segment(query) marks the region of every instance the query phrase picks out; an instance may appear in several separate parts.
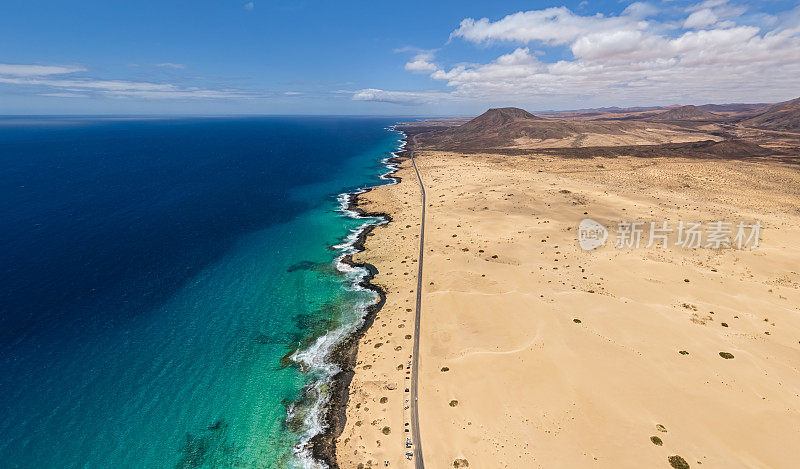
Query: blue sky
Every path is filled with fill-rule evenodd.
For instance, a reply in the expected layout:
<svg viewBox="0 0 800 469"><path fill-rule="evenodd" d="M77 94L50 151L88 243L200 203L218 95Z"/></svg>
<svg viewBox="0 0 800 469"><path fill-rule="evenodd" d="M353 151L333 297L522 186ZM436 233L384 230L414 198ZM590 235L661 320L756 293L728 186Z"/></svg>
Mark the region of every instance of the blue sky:
<svg viewBox="0 0 800 469"><path fill-rule="evenodd" d="M621 2L617 1L548 2L472 2L468 1L344 2L207 0L154 2L5 0L0 17L0 114L142 113L373 114L420 115L472 114L490 106L516 105L535 110L680 103L778 101L800 96L800 10L796 1Z"/></svg>

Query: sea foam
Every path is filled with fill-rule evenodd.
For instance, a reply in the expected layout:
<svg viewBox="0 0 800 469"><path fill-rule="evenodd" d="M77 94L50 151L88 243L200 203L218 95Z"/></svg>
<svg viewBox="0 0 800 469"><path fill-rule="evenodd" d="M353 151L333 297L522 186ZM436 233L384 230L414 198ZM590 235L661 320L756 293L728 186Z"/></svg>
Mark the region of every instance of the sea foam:
<svg viewBox="0 0 800 469"><path fill-rule="evenodd" d="M330 361L330 356L335 347L350 335L355 333L362 325L368 309L379 298L377 293L362 286L363 280L369 273L365 268L354 266L344 261L347 257L358 252L356 244L363 231L369 227L388 223L385 219L379 217L363 216L350 208L354 197L367 191L366 187L351 192L339 194L337 198L339 205L338 211L344 216L355 219L363 219L365 222L347 234L341 243L333 246L338 252L333 262L336 268L347 280L346 289L350 291L369 293L369 300L357 302L354 313L355 320L341 325L316 339L313 344L292 354L291 358L305 372L315 378L303 390L304 402L312 402L304 411L303 425L304 429L300 441L293 449L298 467L306 469L326 469L328 465L313 458L309 442L317 435L326 430L327 424L324 420L324 415L330 401L329 388L333 377L341 370L338 366ZM378 176L384 183L370 186L370 188L396 184L397 180L390 176L399 168L390 160L406 148L405 133L396 130L393 126L386 129L401 134L402 138L398 140L398 148L380 161L387 170ZM297 402L289 406L287 421L296 418L299 411Z"/></svg>

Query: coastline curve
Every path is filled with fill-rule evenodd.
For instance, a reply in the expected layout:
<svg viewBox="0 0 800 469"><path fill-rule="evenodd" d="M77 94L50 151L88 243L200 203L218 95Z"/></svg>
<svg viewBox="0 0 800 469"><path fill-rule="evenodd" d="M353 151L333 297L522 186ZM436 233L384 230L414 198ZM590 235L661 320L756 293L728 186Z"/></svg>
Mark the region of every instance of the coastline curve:
<svg viewBox="0 0 800 469"><path fill-rule="evenodd" d="M336 458L336 440L344 429L350 384L353 378L359 342L369 328L386 301L386 291L371 281L378 272L376 267L368 263L358 263L353 260L353 255L363 251L366 239L375 227L392 222L392 217L386 212L367 212L358 206L358 197L376 188L400 183L401 177L393 175L398 169L397 164L406 156L407 134L390 126L387 130L401 134L398 148L381 161L389 171L380 175L380 179L388 182L340 194L341 212L351 218L364 219L365 223L350 232L344 242L332 247L342 252L334 261L338 270L352 279L350 288L374 292L374 299L371 303L358 305L363 310L357 323L345 324L321 337L310 347L293 353L289 359L301 367L322 369L324 377L309 384L303 395L310 391L316 396L313 409L307 418L308 432L295 448L294 454L303 468L339 468ZM291 418L292 407L287 418Z"/></svg>

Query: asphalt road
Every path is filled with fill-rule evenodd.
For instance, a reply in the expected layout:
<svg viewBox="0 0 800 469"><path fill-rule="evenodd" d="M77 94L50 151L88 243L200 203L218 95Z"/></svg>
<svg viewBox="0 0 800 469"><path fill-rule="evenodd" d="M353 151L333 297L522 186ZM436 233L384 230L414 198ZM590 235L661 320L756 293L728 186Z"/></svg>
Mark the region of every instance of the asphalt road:
<svg viewBox="0 0 800 469"><path fill-rule="evenodd" d="M415 469L424 469L422 445L420 436L419 421L418 398L418 373L420 333L421 305L422 280L423 266L426 198L425 195L425 189L414 159L414 153L412 152L411 157L414 168L417 175L421 190L422 197L421 230L420 234L417 282L415 322L414 330L412 363L411 382L410 390L411 396L411 411L412 445L414 455Z"/></svg>

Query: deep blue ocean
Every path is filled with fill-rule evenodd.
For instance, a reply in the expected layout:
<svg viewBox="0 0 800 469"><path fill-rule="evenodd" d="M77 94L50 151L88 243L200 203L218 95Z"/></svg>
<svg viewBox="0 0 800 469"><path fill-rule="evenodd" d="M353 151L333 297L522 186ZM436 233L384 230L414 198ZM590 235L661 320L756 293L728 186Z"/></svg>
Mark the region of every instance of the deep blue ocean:
<svg viewBox="0 0 800 469"><path fill-rule="evenodd" d="M398 148L398 134L386 128L395 122L389 118L325 117L182 118L0 117L0 422L0 466L12 468L138 468L299 467L302 453L297 445L315 431L314 398L294 405L309 389L324 389L325 364L314 353L324 343L323 334L354 324L372 293L352 288L353 274L338 271L335 260L342 250L332 249L365 222L344 216L338 194L379 183L386 167L381 161ZM306 366L289 366L280 359L299 347L304 352Z"/></svg>

